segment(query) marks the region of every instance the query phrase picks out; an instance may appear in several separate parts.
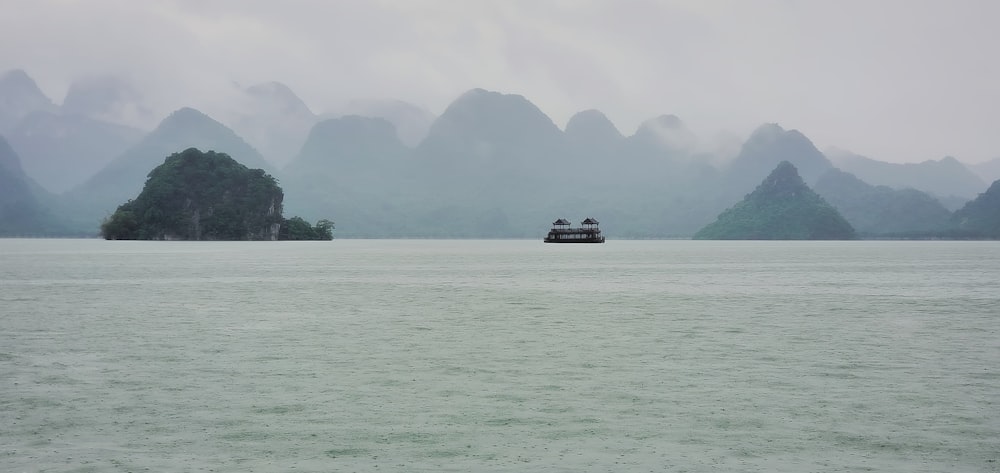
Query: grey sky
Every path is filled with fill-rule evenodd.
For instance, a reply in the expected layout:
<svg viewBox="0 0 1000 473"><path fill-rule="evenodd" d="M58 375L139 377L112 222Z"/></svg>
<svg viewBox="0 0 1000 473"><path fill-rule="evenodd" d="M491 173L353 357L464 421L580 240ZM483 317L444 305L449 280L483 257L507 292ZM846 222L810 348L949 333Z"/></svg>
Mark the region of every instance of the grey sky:
<svg viewBox="0 0 1000 473"><path fill-rule="evenodd" d="M888 162L916 162L951 155L970 163L1000 156L1000 0L838 0L834 1L574 0L313 0L0 0L0 70L24 68L57 103L75 78L116 73L134 82L161 114L184 105L199 107L229 92L233 82L248 85L273 79L287 84L316 112L324 112L354 98L398 98L439 113L462 92L474 87L524 95L562 127L575 111L600 108L627 136L643 121L661 114L674 113L707 141L723 130L745 137L755 126L769 121L804 132L823 150L832 145Z"/></svg>

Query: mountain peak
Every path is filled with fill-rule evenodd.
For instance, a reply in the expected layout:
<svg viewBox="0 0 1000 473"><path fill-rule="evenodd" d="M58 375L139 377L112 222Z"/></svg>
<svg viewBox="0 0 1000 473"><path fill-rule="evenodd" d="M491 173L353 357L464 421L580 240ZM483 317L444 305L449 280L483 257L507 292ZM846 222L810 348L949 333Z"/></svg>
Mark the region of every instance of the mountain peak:
<svg viewBox="0 0 1000 473"><path fill-rule="evenodd" d="M274 81L249 86L245 91L250 97L264 101L277 108L278 111L287 114L295 114L312 117L314 114L300 97L295 94L290 87L280 82Z"/></svg>
<svg viewBox="0 0 1000 473"><path fill-rule="evenodd" d="M172 112L165 118L161 122L157 128L161 128L165 126L169 126L187 124L194 122L210 121L215 122L215 120L211 119L209 116L198 110L190 107L183 107Z"/></svg>
<svg viewBox="0 0 1000 473"><path fill-rule="evenodd" d="M256 150L230 128L198 110L188 107L182 107L169 115L136 146L140 148L156 147L158 154L163 153L167 154L192 147L226 153L249 167L269 170L271 167ZM155 160L163 159L163 155L154 155Z"/></svg>
<svg viewBox="0 0 1000 473"><path fill-rule="evenodd" d="M952 215L952 221L960 231L964 232L973 237L983 238L1000 239L1000 179L990 185L986 192L980 194L974 199L966 204Z"/></svg>
<svg viewBox="0 0 1000 473"><path fill-rule="evenodd" d="M596 109L589 109L574 114L567 123L565 133L570 136L594 139L621 139L622 135L616 127L604 113Z"/></svg>
<svg viewBox="0 0 1000 473"><path fill-rule="evenodd" d="M684 125L681 119L675 115L671 114L665 114L645 121L639 126L637 133L650 129L671 129L676 130L684 128Z"/></svg>
<svg viewBox="0 0 1000 473"><path fill-rule="evenodd" d="M77 113L90 116L95 116L106 112L117 103L124 101L137 101L141 98L139 92L127 82L120 78L112 76L102 76L100 77L92 77L75 81L71 84L63 101L62 108L65 113Z"/></svg>
<svg viewBox="0 0 1000 473"><path fill-rule="evenodd" d="M0 133L5 133L11 130L27 115L36 111L54 111L56 107L53 103L39 88L36 83L24 70L15 69L6 72L0 79Z"/></svg>
<svg viewBox="0 0 1000 473"><path fill-rule="evenodd" d="M481 88L473 88L461 94L455 101L475 99L487 97L499 97L505 95L495 91L491 91Z"/></svg>
<svg viewBox="0 0 1000 473"><path fill-rule="evenodd" d="M671 114L665 114L645 121L639 126L636 132L631 138L634 142L652 149L674 153L690 153L697 147L698 139L691 131L687 129L679 117Z"/></svg>
<svg viewBox="0 0 1000 473"><path fill-rule="evenodd" d="M746 143L758 146L766 146L774 144L778 144L784 146L794 146L800 148L800 151L807 151L811 154L823 155L811 141L811 140L798 130L794 129L787 130L776 123L769 123L759 126L752 134Z"/></svg>
<svg viewBox="0 0 1000 473"><path fill-rule="evenodd" d="M275 81L266 82L250 86L246 88L246 92L252 95L274 96L295 97L295 95L291 88L281 82Z"/></svg>
<svg viewBox="0 0 1000 473"><path fill-rule="evenodd" d="M494 91L490 91L480 88L474 88L462 94L446 109L445 114L450 110L457 108L463 109L469 107L512 107L529 106L535 108L541 114L540 110L523 96L518 94L506 94Z"/></svg>
<svg viewBox="0 0 1000 473"><path fill-rule="evenodd" d="M776 139L784 134L787 131L777 123L766 123L757 127L751 134L751 140L755 139L759 140L772 139Z"/></svg>
<svg viewBox="0 0 1000 473"><path fill-rule="evenodd" d="M499 140L532 140L529 136L535 137L544 136L551 137L561 135L561 130L535 105L520 95L499 93L476 88L466 92L448 106L444 112L432 125L428 137L433 140L438 136L445 135L451 137L464 135L466 140L477 140L487 138Z"/></svg>
<svg viewBox="0 0 1000 473"><path fill-rule="evenodd" d="M794 165L787 161L781 161L755 190L734 206L721 213L716 221L701 229L693 238L700 239L744 239L791 240L831 240L854 239L855 231L842 215L805 184Z"/></svg>
<svg viewBox="0 0 1000 473"><path fill-rule="evenodd" d="M396 129L399 139L409 147L415 147L425 138L431 125L436 117L428 111L416 105L397 99L360 99L349 101L341 112L341 116L354 115L382 118L392 123Z"/></svg>
<svg viewBox="0 0 1000 473"><path fill-rule="evenodd" d="M23 69L11 69L6 72L0 77L0 81L4 86L11 85L27 86L32 87L37 87L35 82Z"/></svg>
<svg viewBox="0 0 1000 473"><path fill-rule="evenodd" d="M795 166L786 160L779 163L776 167L762 182L754 192L774 197L785 196L793 196L809 188L799 174Z"/></svg>
<svg viewBox="0 0 1000 473"><path fill-rule="evenodd" d="M397 136L394 125L386 119L379 117L370 117L355 115L349 115L341 117L329 119L318 122L312 129L306 142L306 147L319 143L325 146L335 146L357 141L366 141L373 144L383 143L402 146Z"/></svg>
<svg viewBox="0 0 1000 473"><path fill-rule="evenodd" d="M812 183L827 170L834 166L830 162L805 135L796 130L786 130L774 122L759 126L744 143L737 158L733 162L730 171L731 178L741 186L750 184L783 161L787 161L797 169L803 179Z"/></svg>

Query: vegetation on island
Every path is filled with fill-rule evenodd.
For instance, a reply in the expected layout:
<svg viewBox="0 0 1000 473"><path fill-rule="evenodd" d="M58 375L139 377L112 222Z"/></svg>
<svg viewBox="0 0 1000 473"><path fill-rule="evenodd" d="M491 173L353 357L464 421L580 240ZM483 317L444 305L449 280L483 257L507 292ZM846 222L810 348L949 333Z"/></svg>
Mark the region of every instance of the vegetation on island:
<svg viewBox="0 0 1000 473"><path fill-rule="evenodd" d="M314 227L297 216L286 220L282 215L283 192L275 179L260 169L249 169L226 154L190 148L165 158L164 163L152 170L139 196L123 204L101 224L101 234L105 239L116 240L332 240L333 223L323 219Z"/></svg>
<svg viewBox="0 0 1000 473"><path fill-rule="evenodd" d="M793 164L783 160L762 183L742 201L720 214L717 220L703 228L694 235L695 239L710 240L714 239L777 240L842 240L855 238L855 230L837 211L806 185Z"/></svg>
<svg viewBox="0 0 1000 473"><path fill-rule="evenodd" d="M321 219L313 226L301 217L296 216L283 220L278 236L278 240L333 240L332 230L334 229L334 223L326 219Z"/></svg>
<svg viewBox="0 0 1000 473"><path fill-rule="evenodd" d="M1000 179L992 183L988 190L955 212L952 216L952 222L956 229L953 236L963 238L1000 239Z"/></svg>

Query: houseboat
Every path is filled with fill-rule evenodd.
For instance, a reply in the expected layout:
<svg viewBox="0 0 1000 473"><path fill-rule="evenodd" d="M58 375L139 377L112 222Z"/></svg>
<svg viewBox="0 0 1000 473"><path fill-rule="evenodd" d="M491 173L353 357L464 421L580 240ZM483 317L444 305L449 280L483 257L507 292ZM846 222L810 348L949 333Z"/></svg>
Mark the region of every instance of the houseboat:
<svg viewBox="0 0 1000 473"><path fill-rule="evenodd" d="M582 223L582 227L578 228L571 228L571 224L568 220L560 218L553 223L551 228L544 240L545 243L605 243L605 238L602 234L597 220L588 217Z"/></svg>

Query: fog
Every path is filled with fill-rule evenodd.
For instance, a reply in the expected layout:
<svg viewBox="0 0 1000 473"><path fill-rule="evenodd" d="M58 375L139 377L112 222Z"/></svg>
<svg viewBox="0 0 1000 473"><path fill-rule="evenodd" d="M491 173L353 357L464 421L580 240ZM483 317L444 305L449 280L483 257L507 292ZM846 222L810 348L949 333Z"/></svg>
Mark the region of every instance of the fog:
<svg viewBox="0 0 1000 473"><path fill-rule="evenodd" d="M770 122L804 132L822 149L834 146L887 162L918 162L950 155L970 164L999 157L1000 63L995 60L1000 39L1000 4L989 0L931 1L667 1L633 0L622 2L573 0L527 1L310 1L220 0L214 1L42 0L23 2L6 0L0 18L0 71L23 68L55 102L60 103L73 82L95 76L118 76L132 85L156 121L181 105L212 111L238 88L269 81L285 83L317 114L340 111L357 99L399 99L438 115L462 93L475 87L524 95L562 127L575 112L593 108L603 111L625 135L632 135L642 122L663 114L675 114L702 139L747 135L760 124Z"/></svg>

